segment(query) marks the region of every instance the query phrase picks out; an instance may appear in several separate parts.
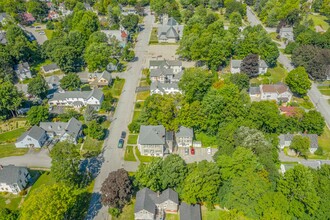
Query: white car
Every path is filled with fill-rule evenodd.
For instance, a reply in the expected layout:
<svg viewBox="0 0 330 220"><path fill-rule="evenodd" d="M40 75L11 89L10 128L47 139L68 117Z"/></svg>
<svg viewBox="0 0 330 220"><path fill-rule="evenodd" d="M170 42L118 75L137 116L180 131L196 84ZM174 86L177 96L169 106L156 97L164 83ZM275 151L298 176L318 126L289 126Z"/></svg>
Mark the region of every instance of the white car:
<svg viewBox="0 0 330 220"><path fill-rule="evenodd" d="M45 35L45 32L42 31L38 33L41 35Z"/></svg>
<svg viewBox="0 0 330 220"><path fill-rule="evenodd" d="M211 154L212 152L212 150L209 146L207 149L207 154Z"/></svg>

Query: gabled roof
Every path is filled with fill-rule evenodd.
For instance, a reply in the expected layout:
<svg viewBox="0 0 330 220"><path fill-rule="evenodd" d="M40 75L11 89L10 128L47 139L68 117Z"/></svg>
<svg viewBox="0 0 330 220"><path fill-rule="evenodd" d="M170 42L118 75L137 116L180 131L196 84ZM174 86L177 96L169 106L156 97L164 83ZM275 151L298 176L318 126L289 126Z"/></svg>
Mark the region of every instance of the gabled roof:
<svg viewBox="0 0 330 220"><path fill-rule="evenodd" d="M182 202L180 206L180 211L179 209L180 215L180 220L201 220L201 213L200 206L199 204L191 205L186 204L188 203Z"/></svg>
<svg viewBox="0 0 330 220"><path fill-rule="evenodd" d="M176 30L171 26L167 31L166 33L166 37L169 38L178 38L179 36Z"/></svg>
<svg viewBox="0 0 330 220"><path fill-rule="evenodd" d="M310 140L310 148L318 148L318 135L316 134L297 134L295 135L299 135L303 137L308 137ZM283 134L279 135L279 141L280 145L284 145L286 141L292 141L294 136L296 136L293 134Z"/></svg>
<svg viewBox="0 0 330 220"><path fill-rule="evenodd" d="M282 83L279 83L275 84L269 84L261 85L260 88L262 92L271 93L276 93L281 94L287 92L291 92L288 86Z"/></svg>
<svg viewBox="0 0 330 220"><path fill-rule="evenodd" d="M170 188L167 189L160 194L156 201L157 204L160 204L164 202L169 200L177 204L179 204L178 193L173 190Z"/></svg>
<svg viewBox="0 0 330 220"><path fill-rule="evenodd" d="M25 173L28 172L27 168L23 167L18 167L13 165L10 165L6 166L0 166L0 183L5 183L9 185L16 183L20 180L21 173Z"/></svg>
<svg viewBox="0 0 330 220"><path fill-rule="evenodd" d="M0 32L0 44L5 44L3 45L7 44L6 33L7 32Z"/></svg>
<svg viewBox="0 0 330 220"><path fill-rule="evenodd" d="M149 63L149 67L152 66L157 66L159 68L166 66L170 67L173 66L182 66L182 61L178 60L150 60Z"/></svg>
<svg viewBox="0 0 330 220"><path fill-rule="evenodd" d="M102 91L98 89L95 89L91 91L68 91L61 93L54 93L53 99L52 97L50 100L51 101L58 100L62 100L70 98L81 98L86 100L92 97L100 101L103 96L103 95Z"/></svg>
<svg viewBox="0 0 330 220"><path fill-rule="evenodd" d="M231 60L231 68L241 68L241 66L242 60ZM260 59L259 62L259 68L268 68L268 66L264 60Z"/></svg>
<svg viewBox="0 0 330 220"><path fill-rule="evenodd" d="M179 129L180 130L176 133L176 137L189 137L193 138L194 134L193 129L191 128L183 127L185 126L180 126Z"/></svg>
<svg viewBox="0 0 330 220"><path fill-rule="evenodd" d="M58 77L59 76L53 75L49 77L45 77L45 81L46 79L47 84L52 85L58 85L56 86L60 85L60 78Z"/></svg>
<svg viewBox="0 0 330 220"><path fill-rule="evenodd" d="M43 66L41 67L45 70L43 71L47 71L45 72L61 69L54 63L51 64Z"/></svg>
<svg viewBox="0 0 330 220"><path fill-rule="evenodd" d="M98 100L101 101L101 100L103 96L103 92L99 89L95 88L96 89L92 90L88 98L87 99L89 99L91 97L93 97Z"/></svg>
<svg viewBox="0 0 330 220"><path fill-rule="evenodd" d="M0 22L2 22L7 16L7 14L5 13L0 13Z"/></svg>
<svg viewBox="0 0 330 220"><path fill-rule="evenodd" d="M163 83L156 81L157 82L152 82L150 86L150 91L154 91L158 90L162 92L163 93L167 92L164 90L179 90L178 84L176 83Z"/></svg>
<svg viewBox="0 0 330 220"><path fill-rule="evenodd" d="M99 79L103 78L107 80L107 81L111 81L112 78L111 73L110 73L107 71L103 71L99 77L98 76Z"/></svg>
<svg viewBox="0 0 330 220"><path fill-rule="evenodd" d="M139 138L138 140L139 144L144 145L154 145L152 144L159 145L164 145L165 143L165 129L163 125L151 126L149 126L141 125L140 130Z"/></svg>
<svg viewBox="0 0 330 220"><path fill-rule="evenodd" d="M17 140L17 142L21 141L26 137L28 136L34 139L39 141L45 134L45 130L35 125L31 128L31 129L21 135Z"/></svg>
<svg viewBox="0 0 330 220"><path fill-rule="evenodd" d="M174 75L174 70L171 68L159 68L155 69L150 69L150 77L158 77L164 75L164 76L169 75Z"/></svg>
<svg viewBox="0 0 330 220"><path fill-rule="evenodd" d="M22 62L24 63L19 63L19 64L15 66L15 70L20 71L18 72L24 71L22 72L29 71L30 71L30 67L28 63L26 62Z"/></svg>
<svg viewBox="0 0 330 220"><path fill-rule="evenodd" d="M178 25L178 22L172 17L170 17L167 22L167 25L172 26Z"/></svg>
<svg viewBox="0 0 330 220"><path fill-rule="evenodd" d="M80 132L82 128L82 123L75 118L73 116L68 122L66 128L66 133L75 138L77 137Z"/></svg>
<svg viewBox="0 0 330 220"><path fill-rule="evenodd" d="M134 209L135 214L136 213L140 211L145 210L153 214L155 214L156 210L156 206L155 205L154 200L157 196L157 194L151 190L147 188L143 188L143 189L138 191L136 195L136 201Z"/></svg>

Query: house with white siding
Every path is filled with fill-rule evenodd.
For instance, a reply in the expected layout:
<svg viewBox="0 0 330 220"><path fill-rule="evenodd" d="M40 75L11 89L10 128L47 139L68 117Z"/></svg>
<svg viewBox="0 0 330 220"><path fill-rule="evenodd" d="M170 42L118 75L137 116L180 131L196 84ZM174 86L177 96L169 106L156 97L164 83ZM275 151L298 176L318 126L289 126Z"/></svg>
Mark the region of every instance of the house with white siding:
<svg viewBox="0 0 330 220"><path fill-rule="evenodd" d="M0 166L0 192L6 192L11 193L16 195L20 193L21 191L25 189L31 177L26 167L19 167L12 165L5 166L1 165Z"/></svg>

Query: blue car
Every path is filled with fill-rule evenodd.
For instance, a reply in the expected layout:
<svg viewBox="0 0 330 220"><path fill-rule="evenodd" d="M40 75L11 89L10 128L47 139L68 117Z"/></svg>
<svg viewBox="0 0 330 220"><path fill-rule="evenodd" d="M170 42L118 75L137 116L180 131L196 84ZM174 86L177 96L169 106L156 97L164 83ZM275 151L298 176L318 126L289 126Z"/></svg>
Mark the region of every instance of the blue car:
<svg viewBox="0 0 330 220"><path fill-rule="evenodd" d="M118 148L123 148L124 144L124 140L122 139L120 139L118 143Z"/></svg>

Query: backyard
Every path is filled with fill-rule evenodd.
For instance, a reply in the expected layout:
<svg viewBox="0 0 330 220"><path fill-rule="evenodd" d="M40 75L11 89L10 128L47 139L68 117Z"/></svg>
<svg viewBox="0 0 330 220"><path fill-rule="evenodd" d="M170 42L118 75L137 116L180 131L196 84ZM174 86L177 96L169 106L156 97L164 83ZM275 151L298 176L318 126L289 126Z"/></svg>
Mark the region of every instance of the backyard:
<svg viewBox="0 0 330 220"><path fill-rule="evenodd" d="M9 193L3 193L5 192L1 193L0 194L0 207L5 208L7 208L11 210L18 210L19 208L20 203L22 199L22 196L18 195L14 195Z"/></svg>
<svg viewBox="0 0 330 220"><path fill-rule="evenodd" d="M112 217L113 220L134 220L134 210L135 200L132 200L130 204L126 205L123 209L122 212L118 218Z"/></svg>
<svg viewBox="0 0 330 220"><path fill-rule="evenodd" d="M314 24L314 26L319 26L325 31L327 31L329 27L329 23L327 21L327 17L322 15L316 14L309 14L308 16L308 20L312 20Z"/></svg>
<svg viewBox="0 0 330 220"><path fill-rule="evenodd" d="M142 156L140 152L136 146L135 151L136 155L138 158L140 162L147 163L152 161L155 157L149 156Z"/></svg>
<svg viewBox="0 0 330 220"><path fill-rule="evenodd" d="M126 146L126 148L124 156L124 160L127 161L136 161L136 158L135 158L133 150L134 150L134 146Z"/></svg>
<svg viewBox="0 0 330 220"><path fill-rule="evenodd" d="M0 123L0 134L4 132L6 132L20 128L25 128L27 125L27 123L25 118L13 118L9 120L7 120L5 121Z"/></svg>
<svg viewBox="0 0 330 220"><path fill-rule="evenodd" d="M280 82L284 82L286 75L287 77L287 71L280 65L278 65L274 68L268 68L268 76L267 74L259 76L259 77L251 79L250 81L251 85L270 84L275 84Z"/></svg>
<svg viewBox="0 0 330 220"><path fill-rule="evenodd" d="M21 128L14 130L0 134L0 158L12 156L18 156L23 155L27 153L29 149L27 148L16 148L14 144L18 137L22 135L26 130L26 128Z"/></svg>
<svg viewBox="0 0 330 220"><path fill-rule="evenodd" d="M321 85L323 86L318 86L318 88L321 93L322 94L328 96L330 96L330 85Z"/></svg>

